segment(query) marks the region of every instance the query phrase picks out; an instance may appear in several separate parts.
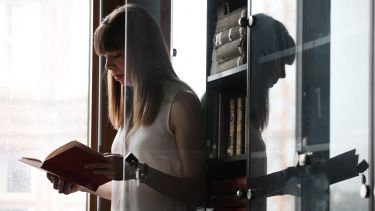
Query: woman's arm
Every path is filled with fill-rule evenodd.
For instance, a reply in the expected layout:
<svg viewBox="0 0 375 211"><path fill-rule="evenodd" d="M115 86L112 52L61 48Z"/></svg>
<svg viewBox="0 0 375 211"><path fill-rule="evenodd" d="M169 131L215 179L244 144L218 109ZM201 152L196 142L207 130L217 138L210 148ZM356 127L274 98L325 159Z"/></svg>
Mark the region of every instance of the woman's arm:
<svg viewBox="0 0 375 211"><path fill-rule="evenodd" d="M112 182L108 182L98 187L98 188L95 192L81 186L81 187L80 191L89 193L100 197L109 200L111 200L112 190Z"/></svg>

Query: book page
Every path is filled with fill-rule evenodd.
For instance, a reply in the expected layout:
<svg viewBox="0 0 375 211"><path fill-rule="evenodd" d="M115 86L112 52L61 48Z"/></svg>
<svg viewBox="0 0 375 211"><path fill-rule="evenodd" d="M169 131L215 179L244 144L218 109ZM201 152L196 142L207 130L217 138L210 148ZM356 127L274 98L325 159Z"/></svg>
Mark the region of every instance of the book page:
<svg viewBox="0 0 375 211"><path fill-rule="evenodd" d="M60 147L59 147L50 153L45 160L47 160L49 158L53 157L58 154L71 148L76 145L75 144L74 142L76 141L72 141L68 143Z"/></svg>
<svg viewBox="0 0 375 211"><path fill-rule="evenodd" d="M89 147L81 143L76 141L72 141L58 148L48 155L48 156L43 162L37 159L24 157L20 159L20 161L37 168L51 173L72 182L76 183L89 189L95 191L97 187L105 183L110 181L110 179L102 175L95 175L92 171L85 168L85 165L92 163L100 163L107 162L106 158L102 154L97 152Z"/></svg>
<svg viewBox="0 0 375 211"><path fill-rule="evenodd" d="M18 160L20 161L27 164L37 168L39 169L43 169L41 167L43 163L40 160L33 158L22 157L22 158Z"/></svg>
<svg viewBox="0 0 375 211"><path fill-rule="evenodd" d="M69 149L76 147L95 156L102 157L103 155L86 145L83 144L77 141L70 141L70 142L56 149L49 154L45 160L47 160L63 152L68 150Z"/></svg>

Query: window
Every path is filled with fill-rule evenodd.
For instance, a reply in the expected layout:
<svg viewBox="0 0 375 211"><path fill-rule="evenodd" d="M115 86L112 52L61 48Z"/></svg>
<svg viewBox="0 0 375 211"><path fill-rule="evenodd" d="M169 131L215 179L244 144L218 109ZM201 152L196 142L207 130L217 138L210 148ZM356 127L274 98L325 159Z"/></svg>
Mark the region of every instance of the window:
<svg viewBox="0 0 375 211"><path fill-rule="evenodd" d="M206 78L205 80L206 58L206 23L205 21L207 6L205 1L195 0L191 1L173 1L172 16L172 48L177 49L177 54L172 60L174 68L179 77L188 84L189 84L199 97L202 97L205 91L205 86ZM194 16L191 15L191 11L194 11Z"/></svg>
<svg viewBox="0 0 375 211"><path fill-rule="evenodd" d="M66 196L57 193L47 179L44 173L18 162L19 157L28 156L43 159L55 148L74 139L86 143L88 139L88 108L90 23L90 1L80 0L0 0L0 51L0 142L1 146L0 155L0 211L30 210L66 210L73 211L86 209L86 196L83 192Z"/></svg>

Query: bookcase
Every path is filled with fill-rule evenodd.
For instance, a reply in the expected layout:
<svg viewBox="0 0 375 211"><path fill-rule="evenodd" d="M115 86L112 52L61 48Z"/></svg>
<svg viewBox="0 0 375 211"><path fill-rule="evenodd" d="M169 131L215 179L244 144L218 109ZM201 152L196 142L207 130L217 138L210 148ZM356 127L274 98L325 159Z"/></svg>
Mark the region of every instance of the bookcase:
<svg viewBox="0 0 375 211"><path fill-rule="evenodd" d="M372 128L362 134L372 134L373 127L368 127L369 119L373 119L373 108L360 109L362 105L367 105L369 93L368 84L356 80L361 72L367 76L374 73L374 66L359 68L362 58L368 59L367 38L361 40L355 36L341 37L351 24L356 26L360 23L368 23L368 14L359 21L344 19L349 7L352 13L364 13L356 0L350 4L336 4L332 1L207 0L207 63L206 104L207 178L206 206L212 210L257 210L374 210L374 196L367 191L374 186L373 165L373 138L363 139L352 133L356 128ZM256 25L246 26L247 34L237 33L244 39L239 42L228 44L229 34L237 28L218 30L219 23L226 15L235 13L239 8L247 8L252 17L234 16L244 22L254 20ZM361 168L365 162L362 158L370 160L369 171ZM242 96L245 100L245 106L234 106ZM261 97L269 97L267 102L260 105ZM359 184L363 194L364 200L358 196ZM244 117L244 121L237 123L238 115ZM348 89L343 87L355 83L359 84ZM359 118L361 109L366 118ZM238 142L243 150L237 153ZM367 91L357 92L360 86ZM233 49L231 44L244 49ZM223 45L230 51L222 52ZM335 105L345 108L340 112ZM365 177L371 178L368 186ZM355 68L355 76L350 75ZM373 36L373 24L370 30ZM352 67L348 61L354 61ZM363 3L364 8L369 6Z"/></svg>
<svg viewBox="0 0 375 211"><path fill-rule="evenodd" d="M206 113L206 142L207 176L206 207L216 210L247 210L248 204L246 197L248 178L248 138L248 122L249 116L248 112L249 90L249 71L247 60L248 56L247 51L247 41L249 37L246 32L247 27L240 27L238 23L239 18L246 18L247 14L247 0L207 0L207 69L205 113Z"/></svg>

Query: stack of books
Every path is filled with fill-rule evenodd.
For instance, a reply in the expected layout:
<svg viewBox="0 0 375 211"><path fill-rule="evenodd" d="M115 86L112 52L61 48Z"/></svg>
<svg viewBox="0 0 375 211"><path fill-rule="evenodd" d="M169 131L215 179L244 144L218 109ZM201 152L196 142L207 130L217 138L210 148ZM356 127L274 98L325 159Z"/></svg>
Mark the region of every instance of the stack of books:
<svg viewBox="0 0 375 211"><path fill-rule="evenodd" d="M210 76L221 72L241 65L246 63L247 40L246 31L246 27L239 27L239 21L240 19L247 16L247 12L246 8L242 7L229 13L218 20L216 26L214 38L213 60L213 64L217 64L217 66L211 69Z"/></svg>
<svg viewBox="0 0 375 211"><path fill-rule="evenodd" d="M215 92L207 96L208 117L211 123L207 125L207 149L209 158L221 158L246 154L246 145L245 136L247 132L246 110L248 106L247 101L247 97L242 95L234 94L219 93Z"/></svg>

